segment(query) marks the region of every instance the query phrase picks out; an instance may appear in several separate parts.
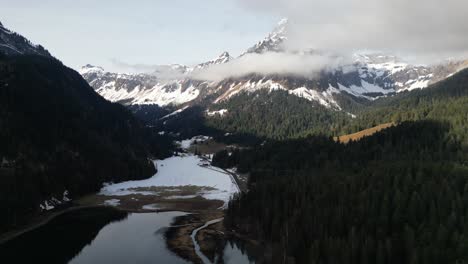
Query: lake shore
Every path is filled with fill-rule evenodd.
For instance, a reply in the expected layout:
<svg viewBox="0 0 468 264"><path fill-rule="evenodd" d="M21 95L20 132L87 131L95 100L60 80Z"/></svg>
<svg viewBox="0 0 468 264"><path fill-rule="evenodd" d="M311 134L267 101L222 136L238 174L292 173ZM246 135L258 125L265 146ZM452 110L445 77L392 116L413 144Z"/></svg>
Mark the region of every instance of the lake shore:
<svg viewBox="0 0 468 264"><path fill-rule="evenodd" d="M0 246L5 243L20 236L25 233L32 231L45 225L56 218L66 213L74 211L83 209L96 208L101 208L108 207L101 205L97 204L91 205L71 205L63 209L59 209L55 211L47 212L41 215L35 217L28 223L22 226L13 229L4 233L0 234Z"/></svg>
<svg viewBox="0 0 468 264"><path fill-rule="evenodd" d="M53 210L35 218L28 225L0 235L0 244L13 239L23 234L34 230L49 223L54 219L69 212L86 208L112 208L129 213L187 212L187 215L176 217L165 233L166 242L168 249L183 259L195 263L202 263L200 252L213 263L217 256L223 256L223 252L229 237L234 236L225 230L223 220L208 226L198 231L192 240L191 235L196 229L215 219L220 219L224 217L224 210L231 195L245 188L245 183L232 171L211 166L211 161L206 155L198 156L194 155L193 149L186 149L186 153L163 160L155 162L159 173L148 179L140 181L134 181L105 185L100 192L84 196L71 202L67 208ZM196 253L193 241L197 243L200 250ZM196 148L200 148L203 144L198 144ZM212 148L203 151L212 152ZM220 148L226 146L216 146Z"/></svg>

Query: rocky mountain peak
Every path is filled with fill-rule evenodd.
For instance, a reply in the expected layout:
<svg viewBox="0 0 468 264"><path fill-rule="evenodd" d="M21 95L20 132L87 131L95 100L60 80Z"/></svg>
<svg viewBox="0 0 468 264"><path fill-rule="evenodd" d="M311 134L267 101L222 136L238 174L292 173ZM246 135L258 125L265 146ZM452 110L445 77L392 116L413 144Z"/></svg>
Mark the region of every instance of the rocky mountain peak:
<svg viewBox="0 0 468 264"><path fill-rule="evenodd" d="M230 61L233 57L230 56L229 52L226 51L224 52L215 59L211 61L217 64L225 63Z"/></svg>
<svg viewBox="0 0 468 264"><path fill-rule="evenodd" d="M194 68L198 70L203 69L204 69L213 65L217 65L226 63L234 59L233 58L227 51L225 51L217 57L209 61L199 64Z"/></svg>
<svg viewBox="0 0 468 264"><path fill-rule="evenodd" d="M271 51L278 52L282 51L282 43L288 38L286 37L289 21L287 18L282 19L268 36L250 48L243 54L240 56L250 53L263 53Z"/></svg>
<svg viewBox="0 0 468 264"><path fill-rule="evenodd" d="M90 64L86 64L88 65L83 66L79 69L79 73L82 75L92 73L104 72L104 69L102 67L96 66Z"/></svg>

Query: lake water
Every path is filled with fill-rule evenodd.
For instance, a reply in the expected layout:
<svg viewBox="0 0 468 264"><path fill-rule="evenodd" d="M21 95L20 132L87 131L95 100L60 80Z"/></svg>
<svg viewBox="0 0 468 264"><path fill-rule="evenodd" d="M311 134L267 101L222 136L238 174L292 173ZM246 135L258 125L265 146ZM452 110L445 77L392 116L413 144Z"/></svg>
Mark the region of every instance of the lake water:
<svg viewBox="0 0 468 264"><path fill-rule="evenodd" d="M156 261L159 263L188 263L177 256L167 249L164 237L164 231L171 223L174 217L184 215L184 213L178 212L166 212L162 213L151 213L131 214L123 221L112 223L104 227L90 245L85 246L79 254L69 262L75 264L102 263L113 263L117 264L132 263L139 264L150 263Z"/></svg>
<svg viewBox="0 0 468 264"><path fill-rule="evenodd" d="M255 263L253 259L249 259L249 258L246 252L241 250L238 246L238 245L232 243L228 243L225 248L223 255L224 263L228 264L243 263Z"/></svg>
<svg viewBox="0 0 468 264"><path fill-rule="evenodd" d="M117 264L130 263L140 264L151 263L166 263L170 264L189 263L167 249L164 234L167 229L171 224L175 217L184 215L184 212L137 213L129 214L109 208L88 208L67 213L56 218L44 226L24 234L0 246L0 257L3 263L70 263L77 264L100 263L104 264L109 263ZM223 255L224 263L253 263L235 243L227 243Z"/></svg>

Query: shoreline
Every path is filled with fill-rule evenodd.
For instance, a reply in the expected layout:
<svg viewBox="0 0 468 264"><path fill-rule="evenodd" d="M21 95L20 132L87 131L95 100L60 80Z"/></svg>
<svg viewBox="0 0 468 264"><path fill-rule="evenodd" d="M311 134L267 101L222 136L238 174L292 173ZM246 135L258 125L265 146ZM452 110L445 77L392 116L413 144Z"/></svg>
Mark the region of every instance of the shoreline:
<svg viewBox="0 0 468 264"><path fill-rule="evenodd" d="M173 223L174 228L169 228L165 235L167 247L172 252L183 259L184 259L193 263L204 263L197 253L196 250L196 246L193 242L194 238L199 246L199 250L209 261L213 262L216 255L222 253L222 251L228 238L224 236L224 226L222 221L211 225L206 226L206 228L200 229L196 236L192 236L195 230L201 228L209 222L224 217L224 212L220 210L216 211L209 211L201 212L198 214L189 214L175 218ZM207 240L204 236L208 232L217 234L218 235Z"/></svg>
<svg viewBox="0 0 468 264"><path fill-rule="evenodd" d="M167 249L181 258L194 263L204 263L199 253L203 254L210 262L214 262L216 257L222 255L230 235L226 231L222 220L207 226L194 232L197 229L216 219L224 218L224 211L225 201L205 199L202 195L204 190L209 190L208 186L203 187L189 185L187 186L165 186L143 187L135 188L139 191L152 192L156 195L145 195L136 193L125 195L104 195L100 193L96 193L83 196L71 202L68 207L58 208L50 212L45 212L32 218L30 222L0 235L0 246L25 234L46 225L56 218L70 212L88 208L111 208L129 213L185 212L186 215L175 218L164 234ZM209 159L202 155L197 157L209 164L206 168L226 174L237 187L238 192L244 191L245 183L233 172L222 168L212 167ZM192 155L191 150L186 150Z"/></svg>
<svg viewBox="0 0 468 264"><path fill-rule="evenodd" d="M208 225L200 230L192 236L193 232L213 220L224 218L224 210L218 209L191 210L185 211L177 207L160 210L138 210L121 208L114 206L96 204L92 205L85 205L75 204L75 205L56 212L52 212L34 219L31 223L21 228L16 229L0 235L0 246L19 237L24 234L35 230L49 223L53 220L67 213L79 210L91 208L110 208L128 213L149 213L172 212L184 212L188 214L182 216L176 217L168 228L164 235L167 248L179 257L193 263L204 263L200 258L196 251L196 245L192 242L195 238L199 247L199 251L213 264L217 257L222 256L225 248L230 238L234 238L257 247L259 245L254 240L225 229L223 221ZM222 203L222 201L211 201L215 203Z"/></svg>
<svg viewBox="0 0 468 264"><path fill-rule="evenodd" d="M55 211L34 217L29 223L21 227L13 229L4 233L0 234L0 246L3 244L8 242L24 234L37 229L49 223L56 218L64 214L78 210L92 208L98 208L109 207L102 205L78 205L76 206L71 206L62 210ZM113 209L120 210L117 207Z"/></svg>

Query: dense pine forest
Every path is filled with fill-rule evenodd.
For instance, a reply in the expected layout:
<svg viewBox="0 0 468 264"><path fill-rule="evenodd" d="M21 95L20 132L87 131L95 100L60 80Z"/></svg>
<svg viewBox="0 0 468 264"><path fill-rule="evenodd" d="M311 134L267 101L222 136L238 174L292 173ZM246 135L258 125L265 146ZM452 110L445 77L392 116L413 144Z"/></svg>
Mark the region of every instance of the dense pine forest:
<svg viewBox="0 0 468 264"><path fill-rule="evenodd" d="M252 134L258 137L280 140L291 138L297 138L312 134L336 134L340 125L351 119L350 115L342 112L330 109L318 103L294 96L290 96L287 91L258 91L253 93L244 93L234 96L230 100L224 101L215 106L218 109L227 109L231 111L226 116L216 116L208 119L206 123L208 127L212 127L224 131L248 134Z"/></svg>
<svg viewBox="0 0 468 264"><path fill-rule="evenodd" d="M217 165L227 167L237 166L239 170L250 174L249 191L240 195L230 203L225 222L227 226L243 234L249 234L274 248L273 261L280 263L468 263L468 257L468 132L468 71L464 71L443 82L421 91L416 91L375 102L374 109L364 109L356 119L342 126L343 131L347 130L351 132L387 121L394 121L399 124L357 142L341 144L326 136L313 136L300 139L283 141L270 141L263 146L235 152L229 155L224 152L218 153L213 160Z"/></svg>
<svg viewBox="0 0 468 264"><path fill-rule="evenodd" d="M97 94L78 73L64 66L57 60L40 56L23 56L9 57L1 56L0 61L0 208L2 215L0 222L0 230L7 226L16 224L41 210L39 204L52 198L61 200L65 191L69 193L69 198L77 197L82 194L98 190L103 182L145 178L150 176L156 171L149 157L167 155L168 147L159 143L165 141L159 139L149 131L123 106L108 102Z"/></svg>
<svg viewBox="0 0 468 264"><path fill-rule="evenodd" d="M457 138L455 140L464 140L463 144L468 145L468 127L466 124L468 117L467 104L468 106L468 70L464 70L459 73L447 79L422 90L417 90L378 100L368 107L364 108L357 112L357 118L341 126L341 133L345 134L354 132L383 123L392 122L398 123L403 121L434 120L448 121L451 125L451 135Z"/></svg>

